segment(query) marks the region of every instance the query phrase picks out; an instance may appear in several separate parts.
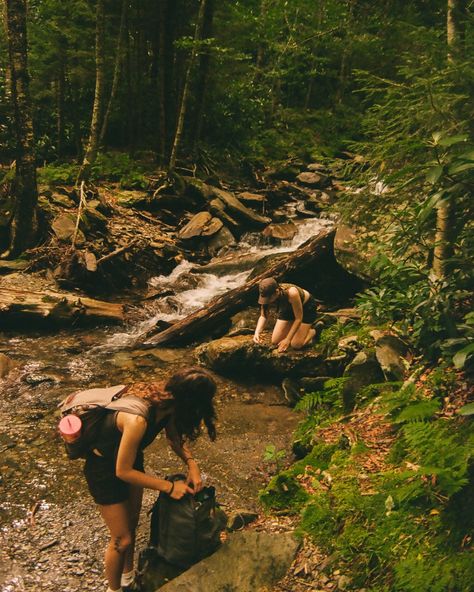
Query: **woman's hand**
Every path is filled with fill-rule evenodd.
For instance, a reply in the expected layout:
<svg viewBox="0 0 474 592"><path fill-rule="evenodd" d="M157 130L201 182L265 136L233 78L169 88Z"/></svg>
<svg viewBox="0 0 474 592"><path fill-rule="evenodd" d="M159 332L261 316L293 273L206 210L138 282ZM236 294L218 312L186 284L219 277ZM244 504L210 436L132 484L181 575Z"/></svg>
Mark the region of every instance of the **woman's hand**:
<svg viewBox="0 0 474 592"><path fill-rule="evenodd" d="M263 343L262 342L261 333L259 332L255 332L253 339L254 343L259 344Z"/></svg>
<svg viewBox="0 0 474 592"><path fill-rule="evenodd" d="M285 339L281 341L278 346L278 352L281 353L287 351L288 348L290 347L291 341L287 339Z"/></svg>
<svg viewBox="0 0 474 592"><path fill-rule="evenodd" d="M203 489L203 484L200 471L198 465L193 461L189 461L189 466L188 470L187 483L188 485L192 485L193 489L192 492L197 493Z"/></svg>
<svg viewBox="0 0 474 592"><path fill-rule="evenodd" d="M171 493L169 494L172 499L180 500L187 492L193 494L193 490L191 489L185 481L174 481L174 486Z"/></svg>

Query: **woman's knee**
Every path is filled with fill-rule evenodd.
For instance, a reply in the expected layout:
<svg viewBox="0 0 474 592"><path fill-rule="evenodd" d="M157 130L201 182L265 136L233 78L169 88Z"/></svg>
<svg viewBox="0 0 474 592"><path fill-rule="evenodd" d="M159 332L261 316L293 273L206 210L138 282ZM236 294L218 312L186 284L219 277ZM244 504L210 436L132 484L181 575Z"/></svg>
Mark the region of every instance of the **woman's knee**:
<svg viewBox="0 0 474 592"><path fill-rule="evenodd" d="M130 547L132 543L132 533L128 532L121 535L117 535L112 537L110 543L111 547L119 554L124 554Z"/></svg>
<svg viewBox="0 0 474 592"><path fill-rule="evenodd" d="M291 347L294 349L298 350L302 348L304 346L305 340L298 337L299 338L293 338L291 342Z"/></svg>

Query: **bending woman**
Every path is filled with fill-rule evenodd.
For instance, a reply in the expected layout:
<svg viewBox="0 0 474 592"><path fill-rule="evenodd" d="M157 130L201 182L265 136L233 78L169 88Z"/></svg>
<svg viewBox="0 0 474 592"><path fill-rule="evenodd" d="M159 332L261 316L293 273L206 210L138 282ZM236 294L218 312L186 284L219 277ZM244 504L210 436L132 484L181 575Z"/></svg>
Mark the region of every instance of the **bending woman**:
<svg viewBox="0 0 474 592"><path fill-rule="evenodd" d="M186 494L200 491L203 486L198 465L184 441L197 439L204 421L210 439L214 440L216 436L213 399L217 386L209 373L199 367L190 367L176 373L165 383L138 383L130 385L117 401L117 410L108 410L95 449L89 453L84 466L84 472L90 492L110 533L110 541L105 552L105 570L110 592L122 592L122 586L130 586L134 578L133 562L135 534L139 516L144 488L168 493L173 499L179 499ZM162 429L165 430L169 445L188 467L187 481L171 482L144 472L143 449L151 443Z"/></svg>
<svg viewBox="0 0 474 592"><path fill-rule="evenodd" d="M270 306L274 304L277 308L277 320L272 335L272 344L278 345L278 352L285 352L290 346L295 349L300 349L309 343L313 338L316 332L311 326L316 318L316 309L317 305L315 300L308 291L292 284L278 283L275 278L265 278L259 284L259 297L258 302L261 306L261 310L254 335L254 343L262 343L261 334L266 324Z"/></svg>

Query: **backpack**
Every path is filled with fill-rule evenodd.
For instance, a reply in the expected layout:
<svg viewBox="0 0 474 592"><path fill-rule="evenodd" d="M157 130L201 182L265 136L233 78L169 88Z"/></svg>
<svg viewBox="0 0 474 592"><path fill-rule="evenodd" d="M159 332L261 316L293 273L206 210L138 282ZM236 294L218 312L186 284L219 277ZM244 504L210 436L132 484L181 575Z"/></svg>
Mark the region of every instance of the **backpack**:
<svg viewBox="0 0 474 592"><path fill-rule="evenodd" d="M215 487L206 487L196 495L186 494L179 500L175 500L165 493L160 493L151 511L150 536L149 545L155 549L158 556L169 564L185 569L216 551L221 544L220 534L226 527L227 518L215 500ZM185 480L184 475L177 474L166 478L171 481Z"/></svg>
<svg viewBox="0 0 474 592"><path fill-rule="evenodd" d="M91 389L73 393L64 399L58 406L62 417L69 415L75 415L80 418L82 425L80 436L72 442L64 442L68 457L72 460L85 457L93 448L98 439L104 418L110 410L120 411L120 410L132 412L141 415L146 418L148 415L149 407L147 403L135 397L125 397L121 400L127 389L128 385L117 385L112 387ZM133 399L133 404L126 399Z"/></svg>

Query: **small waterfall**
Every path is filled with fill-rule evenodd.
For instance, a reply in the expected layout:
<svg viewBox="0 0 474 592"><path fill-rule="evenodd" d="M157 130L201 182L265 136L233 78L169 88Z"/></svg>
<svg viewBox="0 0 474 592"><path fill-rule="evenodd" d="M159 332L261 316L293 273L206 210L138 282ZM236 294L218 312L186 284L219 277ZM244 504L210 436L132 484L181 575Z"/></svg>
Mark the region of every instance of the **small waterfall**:
<svg viewBox="0 0 474 592"><path fill-rule="evenodd" d="M94 349L107 350L126 347L134 344L160 321L173 322L183 318L202 307L214 298L243 284L257 262L268 255L291 252L324 229L335 225L330 219L311 218L297 223L297 233L292 240L284 241L278 246L268 244L260 233L247 233L233 252L226 255L227 260L226 271L219 273L206 272L207 265L202 267L184 260L167 276L161 275L150 279L149 284L158 294L163 293L154 301L154 310L150 317L139 323L129 332L116 333L107 340L105 344ZM238 269L240 260L247 256L250 263L244 271ZM209 268L212 268L213 262L221 260L219 257L210 261ZM235 268L231 265L235 259Z"/></svg>

